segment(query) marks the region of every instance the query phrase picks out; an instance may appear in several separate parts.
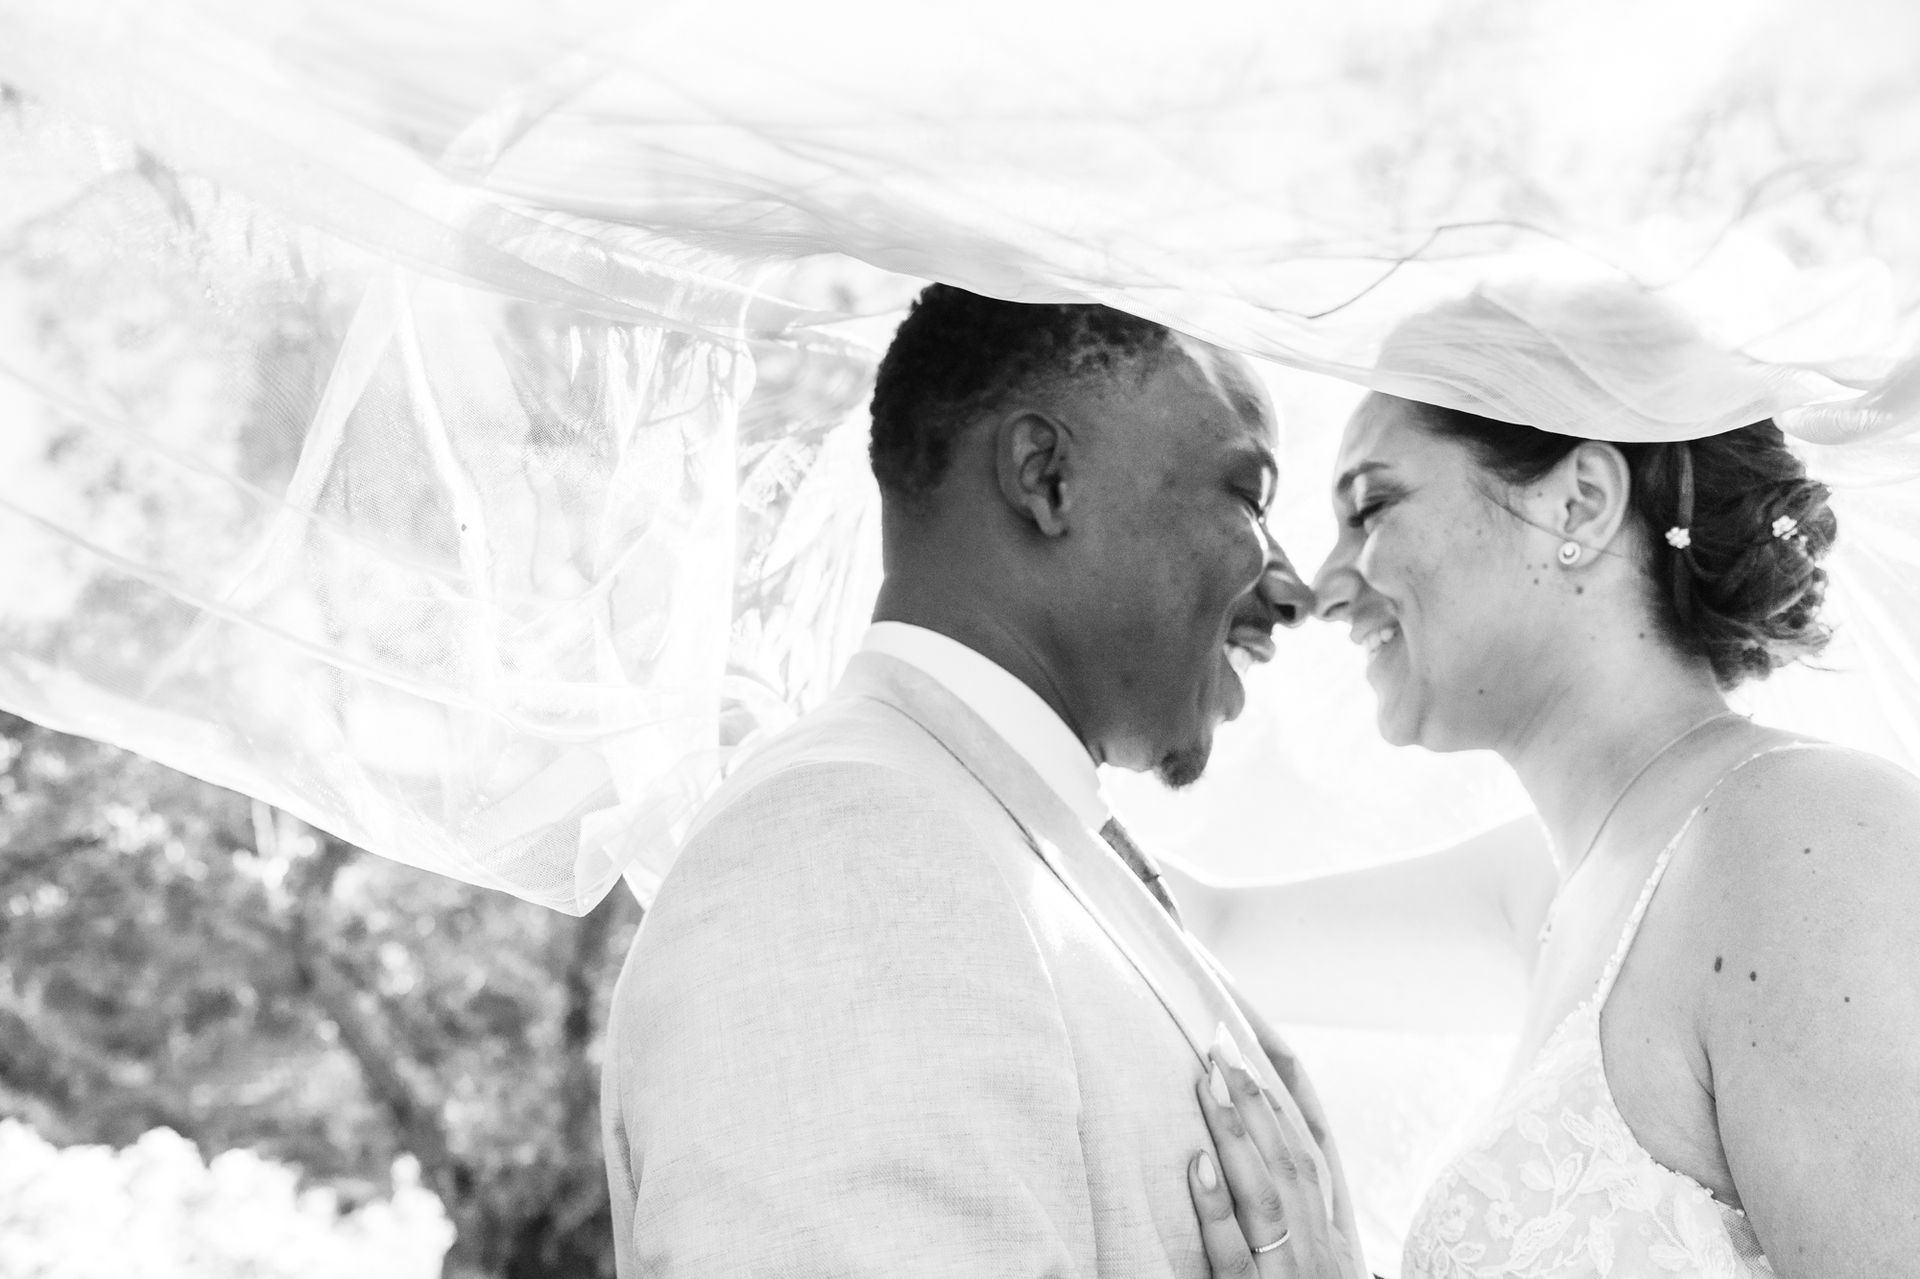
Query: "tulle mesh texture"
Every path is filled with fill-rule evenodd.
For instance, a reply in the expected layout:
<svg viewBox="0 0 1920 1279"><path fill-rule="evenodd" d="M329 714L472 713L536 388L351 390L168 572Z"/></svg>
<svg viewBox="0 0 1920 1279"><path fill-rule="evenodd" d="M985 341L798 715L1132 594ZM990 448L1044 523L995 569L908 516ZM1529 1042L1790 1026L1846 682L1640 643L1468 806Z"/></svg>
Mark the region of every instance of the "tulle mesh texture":
<svg viewBox="0 0 1920 1279"><path fill-rule="evenodd" d="M1074 4L637 5L410 0L79 0L0 4L0 507L10 551L0 603L0 704L250 792L384 854L579 911L626 872L644 896L671 860L674 834L735 752L818 700L857 635L878 569L862 410L877 352L914 276L1026 300L1103 300L1287 366L1551 428L1629 439L1685 438L1775 414L1834 481L1878 486L1845 496L1833 598L1851 678L1768 690L1803 719L1858 703L1844 730L1887 750L1917 743L1913 499L1920 340L1920 98L1909 69L1920 17L1901 0L1806 6L1455 2L1330 6L1219 3L1166 11ZM1290 714L1254 715L1243 775L1326 806L1467 824L1513 802L1510 791L1421 783L1370 739L1359 666L1316 640L1275 680L1353 730L1304 743ZM1337 418L1294 421L1291 456L1320 458ZM1324 502L1317 473L1291 491L1301 509Z"/></svg>

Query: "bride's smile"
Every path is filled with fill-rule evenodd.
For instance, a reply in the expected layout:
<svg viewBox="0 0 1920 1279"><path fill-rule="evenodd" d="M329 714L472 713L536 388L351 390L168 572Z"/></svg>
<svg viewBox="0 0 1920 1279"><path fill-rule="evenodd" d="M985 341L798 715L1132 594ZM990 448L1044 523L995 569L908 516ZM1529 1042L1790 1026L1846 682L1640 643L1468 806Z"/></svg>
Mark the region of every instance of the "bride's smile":
<svg viewBox="0 0 1920 1279"><path fill-rule="evenodd" d="M1390 622L1386 622L1364 633L1356 631L1353 637L1354 642L1362 646L1371 669L1372 663L1400 634L1397 624Z"/></svg>
<svg viewBox="0 0 1920 1279"><path fill-rule="evenodd" d="M1550 645L1537 622L1541 590L1550 579L1541 564L1549 549L1530 542L1545 538L1488 491L1463 448L1420 430L1406 402L1375 394L1356 411L1337 461L1333 498L1340 536L1313 583L1321 619L1346 624L1365 657L1368 679L1379 697L1379 728L1388 741L1442 751L1494 746L1510 700L1550 665Z"/></svg>

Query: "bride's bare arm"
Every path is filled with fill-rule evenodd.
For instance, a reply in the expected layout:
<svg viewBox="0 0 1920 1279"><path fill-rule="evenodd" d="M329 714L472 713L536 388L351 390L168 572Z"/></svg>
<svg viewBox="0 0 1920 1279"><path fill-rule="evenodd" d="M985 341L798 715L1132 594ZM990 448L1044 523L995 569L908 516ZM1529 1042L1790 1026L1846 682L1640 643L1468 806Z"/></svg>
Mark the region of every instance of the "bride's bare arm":
<svg viewBox="0 0 1920 1279"><path fill-rule="evenodd" d="M1920 921L1920 781L1871 756L1821 749L1769 757L1737 779L1741 789L1710 815L1718 917L1710 922L1717 973L1706 985L1702 1022L1720 1140L1735 1187L1775 1270L1783 1279L1911 1273L1920 1251Z"/></svg>
<svg viewBox="0 0 1920 1279"><path fill-rule="evenodd" d="M1262 1011L1278 1021L1377 1028L1464 1031L1514 1029L1518 1023L1536 950L1535 938L1555 884L1541 826L1528 816L1483 832L1456 845L1362 869L1289 881L1235 885L1212 884L1176 867L1164 868L1189 927L1232 974L1243 991L1255 992Z"/></svg>

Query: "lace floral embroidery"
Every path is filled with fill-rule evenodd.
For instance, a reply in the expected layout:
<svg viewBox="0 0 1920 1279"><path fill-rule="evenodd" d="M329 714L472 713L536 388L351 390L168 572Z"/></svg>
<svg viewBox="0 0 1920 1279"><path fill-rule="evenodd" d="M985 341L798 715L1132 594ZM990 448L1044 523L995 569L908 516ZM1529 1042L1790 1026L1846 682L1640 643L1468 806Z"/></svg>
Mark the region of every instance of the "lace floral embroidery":
<svg viewBox="0 0 1920 1279"><path fill-rule="evenodd" d="M1772 1274L1743 1215L1720 1204L1698 1183L1659 1164L1639 1146L1620 1115L1605 1081L1598 1034L1600 999L1596 997L1571 1014L1485 1121L1478 1138L1449 1165L1415 1216L1403 1262L1404 1279L1572 1279L1576 1276L1621 1276L1627 1279L1759 1279Z"/></svg>

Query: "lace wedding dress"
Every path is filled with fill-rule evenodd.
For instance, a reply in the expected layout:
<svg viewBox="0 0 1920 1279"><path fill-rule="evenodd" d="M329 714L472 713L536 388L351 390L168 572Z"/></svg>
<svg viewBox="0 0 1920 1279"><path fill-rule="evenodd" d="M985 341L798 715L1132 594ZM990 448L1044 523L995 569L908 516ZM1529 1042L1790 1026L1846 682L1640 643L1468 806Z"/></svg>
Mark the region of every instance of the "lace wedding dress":
<svg viewBox="0 0 1920 1279"><path fill-rule="evenodd" d="M1601 1012L1675 850L1705 803L1703 799L1658 856L1592 995L1554 1030L1525 1070L1497 1097L1422 1202L1409 1231L1402 1266L1403 1279L1577 1279L1612 1276L1628 1279L1757 1279L1774 1273L1744 1212L1721 1203L1695 1179L1660 1164L1635 1138L1615 1103L1607 1078L1600 1034Z"/></svg>

